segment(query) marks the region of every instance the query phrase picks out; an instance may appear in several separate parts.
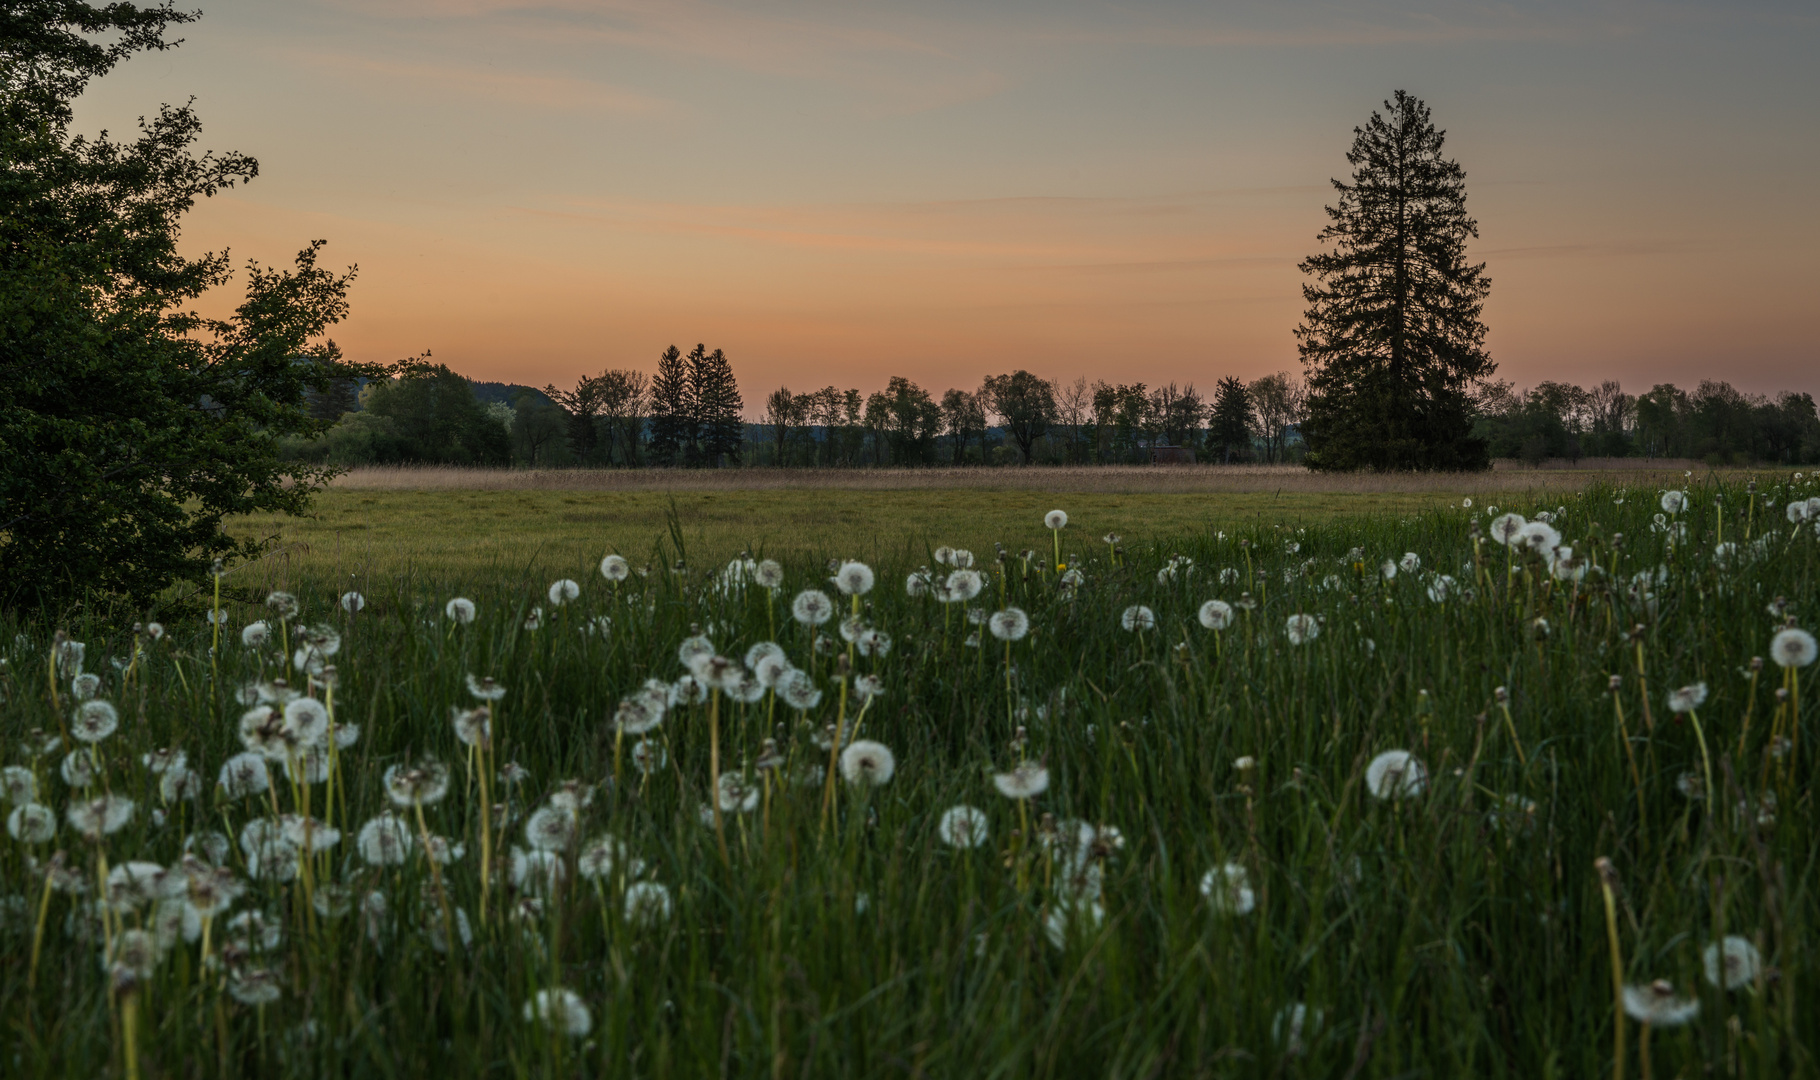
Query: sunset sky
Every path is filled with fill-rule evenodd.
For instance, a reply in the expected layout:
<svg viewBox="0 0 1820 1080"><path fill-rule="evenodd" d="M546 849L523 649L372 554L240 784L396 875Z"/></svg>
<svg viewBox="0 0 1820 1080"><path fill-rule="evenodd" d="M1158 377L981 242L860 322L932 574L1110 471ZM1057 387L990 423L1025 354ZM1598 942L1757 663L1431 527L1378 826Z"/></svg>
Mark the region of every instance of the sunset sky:
<svg viewBox="0 0 1820 1080"><path fill-rule="evenodd" d="M122 133L159 103L195 97L207 147L253 153L262 165L255 183L205 203L187 222L186 245L275 262L320 236L332 265L360 264L351 319L334 334L352 359L389 361L426 350L472 378L560 384L607 367L649 368L668 343L725 348L753 415L775 385L876 388L900 373L937 392L1020 366L1057 379L1199 383L1298 368L1292 332L1303 310L1297 262L1312 251L1354 127L1398 87L1426 99L1464 170L1493 289L1485 317L1502 379L1622 380L1628 389L1722 377L1749 392L1820 389L1820 9L1805 3L1124 3L697 3L692 0L192 0L206 12L177 51L133 59L84 96L79 124Z"/></svg>

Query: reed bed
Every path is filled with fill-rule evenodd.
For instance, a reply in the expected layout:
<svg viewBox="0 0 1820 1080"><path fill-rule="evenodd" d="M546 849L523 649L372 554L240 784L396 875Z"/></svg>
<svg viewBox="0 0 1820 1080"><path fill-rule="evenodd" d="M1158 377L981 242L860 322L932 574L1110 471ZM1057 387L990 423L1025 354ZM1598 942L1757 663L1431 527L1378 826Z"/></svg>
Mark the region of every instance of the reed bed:
<svg viewBox="0 0 1820 1080"><path fill-rule="evenodd" d="M993 547L900 553L873 564L696 548L679 516L630 560L594 553L531 585L522 567L373 574L358 583L297 574L291 594L193 597L188 611L0 625L8 838L0 849L0 1000L7 1075L847 1077L1468 1076L1813 1076L1820 830L1813 798L1812 612L1820 563L1820 487L1792 479L1754 489L1708 480L1682 494L1601 484L1571 495L1124 540L1037 513Z"/></svg>

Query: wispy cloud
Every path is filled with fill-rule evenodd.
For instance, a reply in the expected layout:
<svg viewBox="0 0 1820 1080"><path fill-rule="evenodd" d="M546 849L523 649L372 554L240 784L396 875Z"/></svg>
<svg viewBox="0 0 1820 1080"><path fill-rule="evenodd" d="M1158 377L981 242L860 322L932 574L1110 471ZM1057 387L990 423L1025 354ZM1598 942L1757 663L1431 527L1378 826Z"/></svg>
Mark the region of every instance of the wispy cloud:
<svg viewBox="0 0 1820 1080"><path fill-rule="evenodd" d="M432 63L315 51L292 51L287 55L302 65L342 74L384 80L440 98L462 96L549 110L575 110L637 115L672 113L679 108L675 103L627 89L584 78L526 73L473 64Z"/></svg>

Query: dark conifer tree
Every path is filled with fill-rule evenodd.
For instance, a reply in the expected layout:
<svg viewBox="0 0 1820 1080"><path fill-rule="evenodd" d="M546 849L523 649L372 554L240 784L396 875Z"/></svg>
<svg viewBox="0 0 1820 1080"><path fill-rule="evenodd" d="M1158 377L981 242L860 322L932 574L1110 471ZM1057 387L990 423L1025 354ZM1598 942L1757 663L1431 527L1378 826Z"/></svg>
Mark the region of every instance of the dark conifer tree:
<svg viewBox="0 0 1820 1080"><path fill-rule="evenodd" d="M1249 391L1244 383L1235 377L1229 376L1218 381L1210 417L1209 448L1225 463L1250 459L1252 434L1256 427L1253 405Z"/></svg>
<svg viewBox="0 0 1820 1080"><path fill-rule="evenodd" d="M743 405L730 364L720 348L706 354L703 346L699 345L690 355L695 427L699 463L713 467L725 464L739 464L744 431Z"/></svg>
<svg viewBox="0 0 1820 1080"><path fill-rule="evenodd" d="M672 345L660 357L651 385L649 410L650 434L649 450L651 463L660 466L674 466L684 463L686 450L694 442L693 396L690 383L690 369L679 350Z"/></svg>
<svg viewBox="0 0 1820 1080"><path fill-rule="evenodd" d="M1303 429L1311 469L1482 469L1490 465L1486 443L1472 435L1471 387L1496 369L1484 346L1486 329L1480 318L1490 284L1483 265L1466 262L1466 242L1478 236L1476 222L1466 214L1463 169L1440 155L1444 139L1422 101L1400 91L1356 133L1347 159L1354 169L1351 183L1332 181L1340 199L1326 210L1331 222L1317 238L1333 249L1307 258L1299 267L1317 281L1303 286L1308 308L1296 334L1310 389Z"/></svg>

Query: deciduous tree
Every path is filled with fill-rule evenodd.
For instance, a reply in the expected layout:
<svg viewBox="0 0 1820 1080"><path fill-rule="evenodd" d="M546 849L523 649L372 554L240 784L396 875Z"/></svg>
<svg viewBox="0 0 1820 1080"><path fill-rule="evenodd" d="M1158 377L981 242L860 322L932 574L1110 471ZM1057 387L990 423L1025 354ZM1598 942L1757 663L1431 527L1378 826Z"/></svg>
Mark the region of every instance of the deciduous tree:
<svg viewBox="0 0 1820 1080"><path fill-rule="evenodd" d="M1020 369L1008 375L988 376L983 383L981 395L992 411L998 415L1007 432L1018 447L1024 464L1032 462L1034 442L1046 433L1056 414L1056 405L1052 385L1034 374Z"/></svg>
<svg viewBox="0 0 1820 1080"><path fill-rule="evenodd" d="M331 422L310 414L308 394L327 395L338 381L382 374L382 366L347 363L324 332L344 317L353 270L340 275L317 265L320 242L304 247L289 270L249 264L244 301L225 319L203 317L189 306L232 275L227 252L188 257L178 250L179 222L198 200L255 178L259 166L246 155L196 153L201 121L189 106L164 106L128 140L74 133L72 102L91 82L136 53L172 48L169 31L197 17L170 8L100 7L76 0L12 0L0 12L0 603L52 605L100 595L147 603L176 580L205 580L215 559L254 556L261 545L226 532L225 517L253 512L301 513L332 470L280 457L286 437L313 438Z"/></svg>

